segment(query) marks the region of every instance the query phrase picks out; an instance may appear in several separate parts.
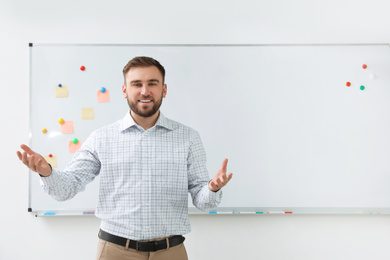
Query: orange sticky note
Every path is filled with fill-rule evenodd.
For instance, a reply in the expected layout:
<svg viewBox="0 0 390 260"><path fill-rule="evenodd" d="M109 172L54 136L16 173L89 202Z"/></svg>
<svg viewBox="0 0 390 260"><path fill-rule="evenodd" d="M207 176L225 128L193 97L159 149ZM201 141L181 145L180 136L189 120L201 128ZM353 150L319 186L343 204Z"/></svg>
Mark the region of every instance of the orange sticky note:
<svg viewBox="0 0 390 260"><path fill-rule="evenodd" d="M55 156L53 155L52 157L48 156L44 156L44 158L47 162L48 163L54 168L57 168L57 156Z"/></svg>
<svg viewBox="0 0 390 260"><path fill-rule="evenodd" d="M99 89L97 92L97 102L100 103L108 102L110 101L109 90L106 90L103 94Z"/></svg>
<svg viewBox="0 0 390 260"><path fill-rule="evenodd" d="M70 139L68 146L69 153L73 153L77 152L80 148L81 147L81 143L80 139L75 145Z"/></svg>
<svg viewBox="0 0 390 260"><path fill-rule="evenodd" d="M62 123L61 126L61 133L68 134L74 133L73 122L74 121L64 121L63 125Z"/></svg>

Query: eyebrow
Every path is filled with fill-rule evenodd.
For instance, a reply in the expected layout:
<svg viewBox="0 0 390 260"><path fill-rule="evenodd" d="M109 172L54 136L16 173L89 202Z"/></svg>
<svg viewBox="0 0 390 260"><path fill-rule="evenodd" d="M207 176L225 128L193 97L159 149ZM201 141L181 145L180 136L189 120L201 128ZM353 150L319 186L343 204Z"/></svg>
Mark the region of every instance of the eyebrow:
<svg viewBox="0 0 390 260"><path fill-rule="evenodd" d="M149 79L151 80L147 80L147 82L158 82L159 84L159 80L157 79ZM130 84L142 82L141 80L134 80L130 82Z"/></svg>

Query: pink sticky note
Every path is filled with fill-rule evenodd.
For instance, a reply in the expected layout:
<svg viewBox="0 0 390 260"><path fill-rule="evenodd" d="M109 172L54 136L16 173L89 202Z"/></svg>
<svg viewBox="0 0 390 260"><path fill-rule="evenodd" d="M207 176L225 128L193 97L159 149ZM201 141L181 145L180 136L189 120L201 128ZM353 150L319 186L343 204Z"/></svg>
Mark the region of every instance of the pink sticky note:
<svg viewBox="0 0 390 260"><path fill-rule="evenodd" d="M68 146L69 148L69 153L74 153L78 151L80 149L81 145L81 141L80 140L75 144L71 141L70 140Z"/></svg>
<svg viewBox="0 0 390 260"><path fill-rule="evenodd" d="M109 90L106 90L103 94L99 89L97 92L97 102L99 103L108 102L110 101Z"/></svg>
<svg viewBox="0 0 390 260"><path fill-rule="evenodd" d="M74 121L64 121L63 125L62 123L61 126L61 133L68 134L74 133L73 122Z"/></svg>

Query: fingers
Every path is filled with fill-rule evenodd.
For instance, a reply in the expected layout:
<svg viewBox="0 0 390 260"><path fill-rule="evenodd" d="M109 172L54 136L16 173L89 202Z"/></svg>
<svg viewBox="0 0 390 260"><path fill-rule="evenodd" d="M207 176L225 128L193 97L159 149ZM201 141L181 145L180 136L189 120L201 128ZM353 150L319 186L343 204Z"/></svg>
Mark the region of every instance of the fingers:
<svg viewBox="0 0 390 260"><path fill-rule="evenodd" d="M217 191L224 187L232 178L233 174L232 173L226 174L228 159L225 159L222 164L222 167L214 177L209 183L209 189L213 191Z"/></svg>
<svg viewBox="0 0 390 260"><path fill-rule="evenodd" d="M46 161L43 156L33 151L27 146L23 144L21 147L24 151L23 152L17 151L17 155L20 160L32 171L39 173L42 176L48 176L52 173L52 168L50 166Z"/></svg>
<svg viewBox="0 0 390 260"><path fill-rule="evenodd" d="M33 155L31 156L30 156L29 160L29 164L28 166L31 170L36 172L37 171L36 169L35 156Z"/></svg>
<svg viewBox="0 0 390 260"><path fill-rule="evenodd" d="M30 156L28 155L27 151L25 151L22 153L19 151L17 151L17 155L18 157L29 169L33 171L37 171L37 164L35 163L36 157L34 154ZM42 164L41 158L39 161L38 159L38 163ZM30 149L29 149L30 151L32 150Z"/></svg>
<svg viewBox="0 0 390 260"><path fill-rule="evenodd" d="M30 163L29 160L28 156L26 152L23 152L22 155L22 159L21 159L23 163L27 166L29 166Z"/></svg>
<svg viewBox="0 0 390 260"><path fill-rule="evenodd" d="M24 144L23 143L20 147L26 152L27 152L28 155L31 155L35 153L31 150L31 148Z"/></svg>
<svg viewBox="0 0 390 260"><path fill-rule="evenodd" d="M227 160L227 158L225 159L224 160L222 164L221 171L224 173L226 173L227 169L228 158Z"/></svg>
<svg viewBox="0 0 390 260"><path fill-rule="evenodd" d="M17 151L17 155L20 160L22 160L22 153L19 151Z"/></svg>

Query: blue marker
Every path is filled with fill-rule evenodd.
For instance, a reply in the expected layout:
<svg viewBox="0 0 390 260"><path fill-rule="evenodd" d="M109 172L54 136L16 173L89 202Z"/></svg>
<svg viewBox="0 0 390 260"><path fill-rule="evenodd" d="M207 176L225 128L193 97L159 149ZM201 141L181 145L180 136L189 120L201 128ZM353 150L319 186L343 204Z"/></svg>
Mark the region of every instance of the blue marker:
<svg viewBox="0 0 390 260"><path fill-rule="evenodd" d="M51 216L56 214L53 212L46 212L42 215L47 216Z"/></svg>
<svg viewBox="0 0 390 260"><path fill-rule="evenodd" d="M215 211L210 211L209 214L217 214L217 212Z"/></svg>

